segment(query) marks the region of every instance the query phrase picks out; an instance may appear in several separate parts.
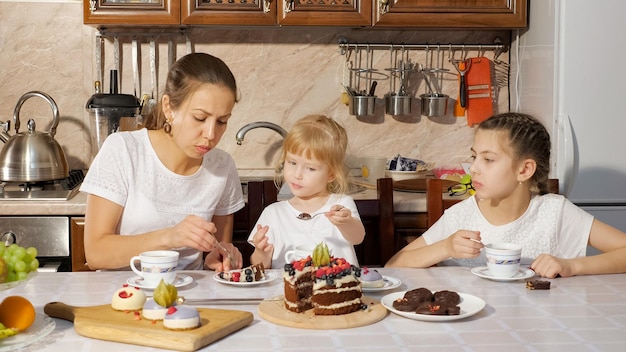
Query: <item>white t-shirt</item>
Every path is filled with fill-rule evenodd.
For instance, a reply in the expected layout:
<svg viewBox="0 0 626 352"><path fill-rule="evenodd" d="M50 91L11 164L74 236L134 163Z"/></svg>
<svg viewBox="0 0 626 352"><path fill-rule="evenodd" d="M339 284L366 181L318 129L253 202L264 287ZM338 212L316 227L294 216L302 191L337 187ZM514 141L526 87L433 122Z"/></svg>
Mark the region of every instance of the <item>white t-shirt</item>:
<svg viewBox="0 0 626 352"><path fill-rule="evenodd" d="M331 223L325 215L320 215L308 220L302 220L296 217L301 213L291 205L287 199L271 204L264 209L256 224L269 227L267 234L269 241L274 247L271 268L283 268L285 264L285 253L289 250L295 249L296 246L307 246L313 248L322 241L326 241L332 256L344 258L350 263L359 266L353 245L348 243L336 226ZM354 200L350 196L333 194L324 206L312 215L329 211L332 205L339 204L350 210L353 217L360 219ZM253 236L256 231L256 226L247 241L253 246Z"/></svg>
<svg viewBox="0 0 626 352"><path fill-rule="evenodd" d="M118 230L121 235L139 234L174 226L189 215L196 215L210 221L214 215L229 215L244 207L244 201L237 171L232 156L221 150L215 148L204 156L201 168L194 175L184 176L172 172L161 163L150 142L146 128L137 131L127 132L119 132L109 135L93 161L81 186L80 190L109 200L124 207ZM180 255L178 269L202 269L202 252L192 248L179 248Z"/></svg>
<svg viewBox="0 0 626 352"><path fill-rule="evenodd" d="M484 217L480 211L476 200L473 196L447 209L439 220L422 235L427 244L431 244L447 238L458 230L467 230L480 231L483 244L495 242L512 242L522 245L522 265L529 265L539 254L549 254L561 258L573 258L585 256L591 226L594 219L592 215L579 208L561 195L553 194L547 194L542 196L535 196L531 199L528 209L520 218L508 224L497 226L490 224ZM448 265L477 266L485 265L486 259L483 249L479 257L470 259L450 258L439 264Z"/></svg>

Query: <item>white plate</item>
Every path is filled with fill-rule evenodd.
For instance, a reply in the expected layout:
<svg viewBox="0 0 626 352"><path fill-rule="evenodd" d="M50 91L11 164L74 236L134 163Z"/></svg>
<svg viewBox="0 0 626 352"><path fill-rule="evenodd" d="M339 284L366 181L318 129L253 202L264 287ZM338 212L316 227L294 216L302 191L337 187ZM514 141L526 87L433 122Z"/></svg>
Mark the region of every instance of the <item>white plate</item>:
<svg viewBox="0 0 626 352"><path fill-rule="evenodd" d="M222 279L218 276L219 274L217 273L213 276L214 280L220 283L225 284L236 286L251 286L268 283L278 278L278 273L274 272L265 272L265 278L259 281L247 282L243 281L237 282L230 281Z"/></svg>
<svg viewBox="0 0 626 352"><path fill-rule="evenodd" d="M32 344L50 334L55 328L56 324L54 320L45 314L37 314L33 323L28 329L13 336L0 340L0 351L10 351L23 349L24 347Z"/></svg>
<svg viewBox="0 0 626 352"><path fill-rule="evenodd" d="M133 276L126 281L129 285L143 289L154 290L157 286L148 285L144 282L143 278L139 276ZM190 276L182 274L178 274L176 278L172 284L176 287L182 287L190 284L193 282L193 278Z"/></svg>
<svg viewBox="0 0 626 352"><path fill-rule="evenodd" d="M479 277L495 281L512 281L526 279L534 276L535 272L528 268L521 268L514 276L506 278L500 277L496 277L492 276L487 266L483 266L479 267L471 268L471 272L475 275Z"/></svg>
<svg viewBox="0 0 626 352"><path fill-rule="evenodd" d="M472 316L482 310L486 305L485 301L475 296L463 293L457 292L461 298L461 302L459 303L460 311L460 315L428 315L411 312L400 311L393 308L393 302L397 299L402 298L407 291L402 291L388 294L381 299L381 303L390 311L396 314L409 319L434 322L458 320Z"/></svg>
<svg viewBox="0 0 626 352"><path fill-rule="evenodd" d="M382 287L362 287L362 291L365 292L375 292L393 289L399 287L401 284L401 280L398 279L393 277L387 276L383 276L384 284Z"/></svg>

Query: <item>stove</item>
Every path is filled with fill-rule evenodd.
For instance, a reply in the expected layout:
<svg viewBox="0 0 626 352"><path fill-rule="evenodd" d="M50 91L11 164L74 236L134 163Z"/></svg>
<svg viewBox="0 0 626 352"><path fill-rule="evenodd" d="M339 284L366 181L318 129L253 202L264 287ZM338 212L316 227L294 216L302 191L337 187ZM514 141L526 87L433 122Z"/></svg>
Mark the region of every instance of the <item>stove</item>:
<svg viewBox="0 0 626 352"><path fill-rule="evenodd" d="M83 180L85 175L83 170L70 170L67 178L59 180L36 182L4 182L0 183L0 201L25 201L29 200L38 201L67 201L76 195L79 191L79 187Z"/></svg>

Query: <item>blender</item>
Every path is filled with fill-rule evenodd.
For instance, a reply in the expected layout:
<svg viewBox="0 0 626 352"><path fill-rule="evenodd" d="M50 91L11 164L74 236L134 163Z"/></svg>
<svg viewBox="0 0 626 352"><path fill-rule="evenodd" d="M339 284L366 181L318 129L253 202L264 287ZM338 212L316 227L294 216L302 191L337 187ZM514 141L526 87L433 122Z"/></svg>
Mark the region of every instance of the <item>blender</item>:
<svg viewBox="0 0 626 352"><path fill-rule="evenodd" d="M140 117L141 105L140 100L134 95L118 93L117 70L111 70L110 92L108 94L97 92L91 96L86 105L90 115L90 125L92 132L92 144L93 156L95 156L108 136L113 133L120 131L129 131L138 129L139 125L137 121Z"/></svg>

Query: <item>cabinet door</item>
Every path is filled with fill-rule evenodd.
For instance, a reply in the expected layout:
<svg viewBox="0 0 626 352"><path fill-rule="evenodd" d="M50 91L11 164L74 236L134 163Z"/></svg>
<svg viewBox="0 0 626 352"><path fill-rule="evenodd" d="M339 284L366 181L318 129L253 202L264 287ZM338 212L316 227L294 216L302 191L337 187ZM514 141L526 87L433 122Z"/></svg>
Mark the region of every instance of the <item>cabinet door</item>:
<svg viewBox="0 0 626 352"><path fill-rule="evenodd" d="M372 10L372 2L376 0L274 0L278 2L278 24L282 26L346 26L350 27L371 26Z"/></svg>
<svg viewBox="0 0 626 352"><path fill-rule="evenodd" d="M197 24L212 25L276 25L276 0L182 0L182 24L189 25Z"/></svg>
<svg viewBox="0 0 626 352"><path fill-rule="evenodd" d="M83 12L84 24L95 25L163 25L180 24L180 0L84 0Z"/></svg>
<svg viewBox="0 0 626 352"><path fill-rule="evenodd" d="M371 0L376 3L374 13L374 26L379 27L433 28L478 28L482 29L513 28L527 28L527 0L476 0L472 1L438 0Z"/></svg>
<svg viewBox="0 0 626 352"><path fill-rule="evenodd" d="M72 216L70 226L71 263L72 271L91 271L87 264L85 256L84 247L84 227L85 219L82 217L73 217Z"/></svg>

